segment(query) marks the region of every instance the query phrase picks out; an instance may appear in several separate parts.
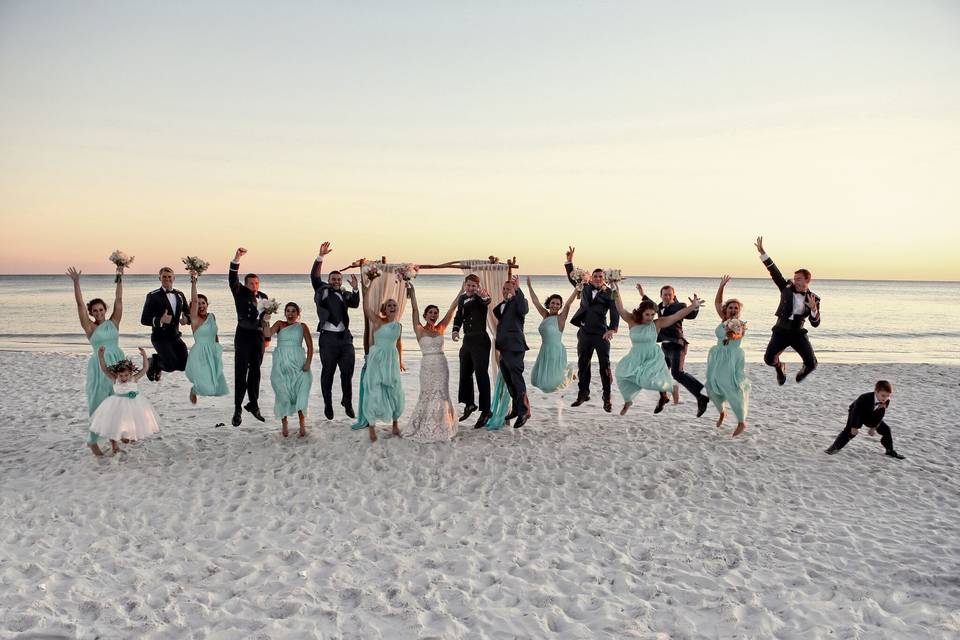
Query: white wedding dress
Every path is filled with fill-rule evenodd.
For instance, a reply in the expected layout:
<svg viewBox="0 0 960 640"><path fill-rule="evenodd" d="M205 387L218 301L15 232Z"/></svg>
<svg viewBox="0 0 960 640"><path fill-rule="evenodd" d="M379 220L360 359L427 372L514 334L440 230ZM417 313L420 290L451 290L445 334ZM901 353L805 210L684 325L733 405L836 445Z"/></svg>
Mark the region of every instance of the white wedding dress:
<svg viewBox="0 0 960 640"><path fill-rule="evenodd" d="M443 336L425 331L419 341L422 355L419 398L403 434L404 438L424 443L449 441L456 435L458 427L457 421L449 394L449 373L448 364L443 349Z"/></svg>

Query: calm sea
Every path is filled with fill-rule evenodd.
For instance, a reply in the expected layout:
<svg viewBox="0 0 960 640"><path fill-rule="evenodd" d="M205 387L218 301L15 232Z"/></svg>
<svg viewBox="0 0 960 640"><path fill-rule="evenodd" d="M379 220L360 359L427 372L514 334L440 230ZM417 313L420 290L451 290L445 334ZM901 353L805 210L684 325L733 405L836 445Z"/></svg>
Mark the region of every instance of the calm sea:
<svg viewBox="0 0 960 640"><path fill-rule="evenodd" d="M960 282L926 282L817 280L814 289L822 298L822 326L810 329L811 339L821 362L850 363L880 363L884 362L960 364ZM0 276L0 287L7 309L0 317L0 350L86 353L90 349L78 322L70 280L65 276ZM708 302L697 319L685 321L685 332L691 343L687 361L704 363L708 349L715 341L713 332L718 320L712 305L718 280L714 278L627 277L624 288L626 301L635 305L640 299L632 285L642 281L648 294L657 299L661 284L673 284L683 300L696 292ZM761 362L778 299L778 291L768 278L734 279L727 288L727 296L740 298L745 306L742 316L752 328L743 342L749 361ZM121 327L121 346L128 351L140 345L150 349L149 328L138 323L145 294L159 285L155 275L132 275L125 277L125 312ZM308 275L261 275L262 290L282 303L295 300L304 310L304 321L315 327L316 317ZM221 342L230 350L236 317L225 274L208 274L202 277L200 291L208 296L221 328ZM421 305L433 303L445 309L459 289L461 275L421 275L416 281ZM85 298L102 297L112 306L113 276L84 276L82 283ZM534 276L534 286L541 300L554 291L566 296L571 288L563 276ZM539 317L532 308L526 327L528 344L535 353L540 341L537 331ZM614 362L630 348L624 331L613 339ZM575 349L575 330L569 326L563 338L570 349ZM177 285L189 296L189 279L179 275ZM404 350L416 351L417 346L409 331ZM351 317L354 327L362 327L359 309ZM409 328L409 306L402 321ZM185 342L193 343L186 326Z"/></svg>

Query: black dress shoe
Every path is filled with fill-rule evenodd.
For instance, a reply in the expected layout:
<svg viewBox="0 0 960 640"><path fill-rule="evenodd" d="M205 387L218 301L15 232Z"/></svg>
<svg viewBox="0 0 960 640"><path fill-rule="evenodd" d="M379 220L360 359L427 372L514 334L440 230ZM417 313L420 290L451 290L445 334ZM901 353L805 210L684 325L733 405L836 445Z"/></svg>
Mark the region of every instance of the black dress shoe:
<svg viewBox="0 0 960 640"><path fill-rule="evenodd" d="M334 418L334 413L331 405L325 405L324 408L324 415L326 419L331 420Z"/></svg>
<svg viewBox="0 0 960 640"><path fill-rule="evenodd" d="M356 416L351 403L347 403L343 405L345 414L351 419L355 419Z"/></svg>
<svg viewBox="0 0 960 640"><path fill-rule="evenodd" d="M887 450L885 454L886 456L891 457L895 459L905 459L905 456L902 455L891 449L892 450Z"/></svg>
<svg viewBox="0 0 960 640"><path fill-rule="evenodd" d="M805 367L801 367L801 368L796 375L796 382L799 383L811 373L812 369L809 370Z"/></svg>
<svg viewBox="0 0 960 640"><path fill-rule="evenodd" d="M578 396L576 400L570 405L573 407L577 407L586 402L590 399L589 395L585 395L587 396Z"/></svg>
<svg viewBox="0 0 960 640"><path fill-rule="evenodd" d="M827 448L824 452L825 453L829 455L834 455L838 453L840 449L837 449L832 446Z"/></svg>
<svg viewBox="0 0 960 640"><path fill-rule="evenodd" d="M477 405L470 404L464 408L464 412L459 419L460 423L466 420L477 410Z"/></svg>
<svg viewBox="0 0 960 640"><path fill-rule="evenodd" d="M474 426L475 429L479 429L485 427L487 423L491 416L492 418L492 413L488 411L482 411L479 416L478 420Z"/></svg>
<svg viewBox="0 0 960 640"><path fill-rule="evenodd" d="M509 421L514 419L518 417L516 411L512 409L509 414L508 414L504 417L505 421Z"/></svg>
<svg viewBox="0 0 960 640"><path fill-rule="evenodd" d="M709 397L701 394L697 399L698 407L696 416L701 418L706 411L708 407L710 402Z"/></svg>
<svg viewBox="0 0 960 640"><path fill-rule="evenodd" d="M528 412L526 414L518 418L516 422L512 427L516 429L523 427L529 419L532 413Z"/></svg>
<svg viewBox="0 0 960 640"><path fill-rule="evenodd" d="M665 393L661 393L660 397L654 411L654 414L658 414L663 411L664 408L669 401L669 397Z"/></svg>
<svg viewBox="0 0 960 640"><path fill-rule="evenodd" d="M781 363L777 364L775 368L776 374L777 383L781 386L785 384L786 380L785 368L785 364Z"/></svg>
<svg viewBox="0 0 960 640"><path fill-rule="evenodd" d="M610 413L612 412L612 402L608 399L604 399L603 404L603 408L605 412Z"/></svg>
<svg viewBox="0 0 960 640"><path fill-rule="evenodd" d="M235 427L239 426L242 422L242 418L240 410L236 410L233 415L231 423Z"/></svg>
<svg viewBox="0 0 960 640"><path fill-rule="evenodd" d="M262 415L258 406L253 406L252 403L247 403L244 407L244 409L251 413L255 418L262 422L265 422L265 419Z"/></svg>

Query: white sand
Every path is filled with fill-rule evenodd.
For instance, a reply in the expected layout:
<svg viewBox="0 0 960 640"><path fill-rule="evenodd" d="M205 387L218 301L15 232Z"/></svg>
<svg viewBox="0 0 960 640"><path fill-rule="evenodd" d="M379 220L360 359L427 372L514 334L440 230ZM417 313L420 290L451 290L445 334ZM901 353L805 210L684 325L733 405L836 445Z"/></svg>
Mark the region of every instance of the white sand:
<svg viewBox="0 0 960 640"><path fill-rule="evenodd" d="M83 392L84 357L0 352L0 358L0 637L161 638L957 638L960 634L960 473L957 425L960 368L913 365L879 366L824 365L802 384L778 388L768 367L750 365L754 388L750 426L742 438L731 439L732 424L717 432L714 409L698 421L691 398L653 417L654 394L643 395L626 418L601 413L598 388L590 405L571 410L572 389L561 398L533 394L534 417L525 429L490 433L465 428L452 444L420 445L387 436L371 447L365 432L351 432L342 414L331 424L322 418L318 386L314 388L308 440L282 439L274 420L262 425L246 414L242 428L230 428L231 398L187 402L187 383L181 374L166 375L161 385L140 384L162 415L162 436L127 448L125 454L97 461L83 445L87 421ZM883 376L897 387L888 417L903 461L890 460L864 432L836 457L821 453L842 427L846 405ZM418 361L407 363L408 414L416 401ZM272 416L268 358L264 367L264 414Z"/></svg>

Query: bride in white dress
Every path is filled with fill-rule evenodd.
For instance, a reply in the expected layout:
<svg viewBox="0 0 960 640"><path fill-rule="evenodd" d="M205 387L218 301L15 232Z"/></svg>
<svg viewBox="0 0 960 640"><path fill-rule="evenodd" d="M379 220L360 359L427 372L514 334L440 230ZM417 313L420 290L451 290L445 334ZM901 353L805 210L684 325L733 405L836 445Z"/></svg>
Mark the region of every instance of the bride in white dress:
<svg viewBox="0 0 960 640"><path fill-rule="evenodd" d="M422 358L420 370L420 389L418 401L403 433L403 437L422 443L450 441L457 433L458 423L449 394L449 372L447 360L443 350L444 333L455 311L458 297L454 300L445 316L439 322L439 308L428 304L423 313L424 324L421 321L414 286L408 283L414 330L421 350Z"/></svg>

